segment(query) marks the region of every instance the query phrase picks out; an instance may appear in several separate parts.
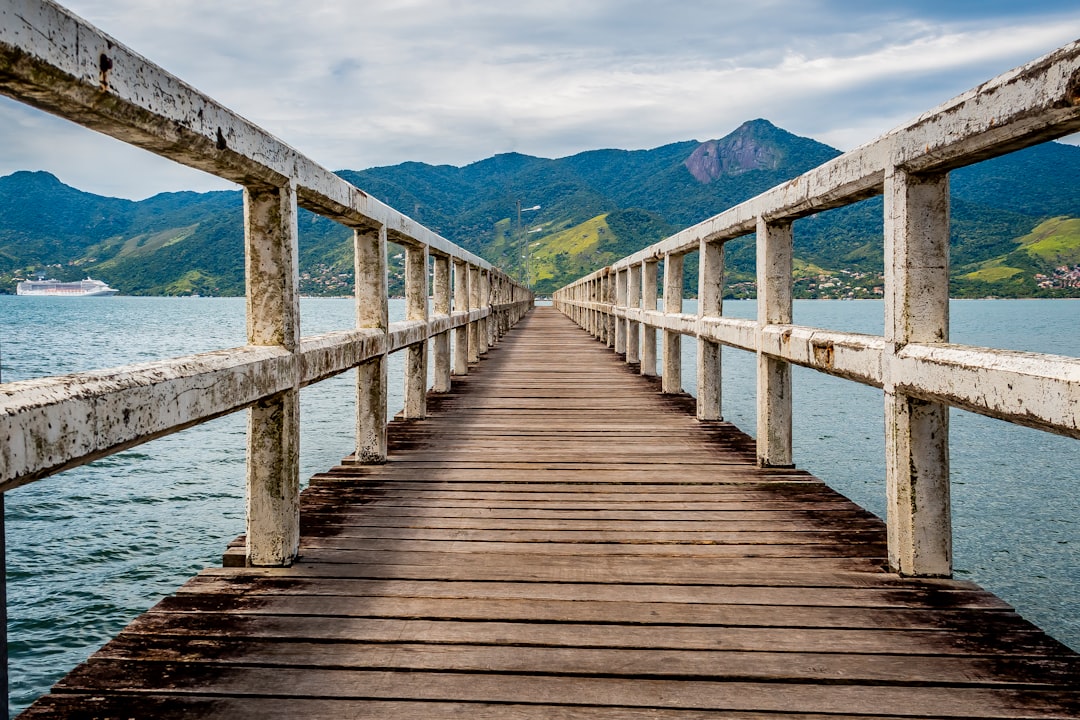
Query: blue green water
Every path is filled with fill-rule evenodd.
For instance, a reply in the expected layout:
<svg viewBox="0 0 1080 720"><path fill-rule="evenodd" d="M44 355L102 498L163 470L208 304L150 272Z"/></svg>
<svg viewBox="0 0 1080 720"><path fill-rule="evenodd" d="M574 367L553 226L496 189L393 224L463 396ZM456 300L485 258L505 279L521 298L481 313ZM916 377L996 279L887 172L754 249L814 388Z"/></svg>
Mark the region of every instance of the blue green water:
<svg viewBox="0 0 1080 720"><path fill-rule="evenodd" d="M203 567L218 564L226 543L243 531L245 417L237 413L7 493L8 579L12 710L19 711L134 618ZM956 411L950 420L957 577L974 580L996 592L1062 641L1080 649L1080 442ZM53 375L243 345L244 299L101 298L81 300L0 296L0 365L4 382ZM880 391L795 367L795 461L875 513L884 513L882 396ZM1080 300L997 301L953 301L952 338L955 342L1080 356ZM302 391L301 477L332 467L353 449L353 375L348 373ZM796 301L795 318L800 324L879 334L883 323L882 304L874 301ZM724 416L752 434L755 424L753 355L724 349ZM351 327L352 301L307 299L301 304L304 335ZM392 413L401 407L400 354L391 362ZM726 315L754 317L753 301L725 302ZM684 341L684 368L693 368L695 342ZM693 392L693 372L686 371L683 383ZM403 308L392 301L391 313L399 317Z"/></svg>

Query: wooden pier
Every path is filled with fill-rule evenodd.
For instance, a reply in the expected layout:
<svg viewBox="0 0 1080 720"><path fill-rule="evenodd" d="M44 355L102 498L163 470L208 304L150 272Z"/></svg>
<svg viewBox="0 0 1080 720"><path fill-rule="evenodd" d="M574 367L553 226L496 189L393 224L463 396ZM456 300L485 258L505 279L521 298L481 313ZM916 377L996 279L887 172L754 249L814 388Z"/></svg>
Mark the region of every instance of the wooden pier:
<svg viewBox="0 0 1080 720"><path fill-rule="evenodd" d="M23 718L455 718L488 719L778 717L1060 718L1080 716L1079 656L1033 627L995 596L966 581L903 578L886 570L885 524L802 470L758 468L753 441L728 423L697 421L687 396L668 395L552 308L537 308L446 394L429 396L428 419L391 422L387 465L342 465L315 477L301 498L301 558L289 568L208 568L142 616L24 713Z"/></svg>

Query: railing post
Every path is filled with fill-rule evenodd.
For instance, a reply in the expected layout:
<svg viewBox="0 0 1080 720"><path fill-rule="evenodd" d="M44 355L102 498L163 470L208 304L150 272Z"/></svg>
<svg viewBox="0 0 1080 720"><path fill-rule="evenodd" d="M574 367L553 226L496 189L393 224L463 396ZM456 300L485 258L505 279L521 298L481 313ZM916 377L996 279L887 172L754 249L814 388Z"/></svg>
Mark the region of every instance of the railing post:
<svg viewBox="0 0 1080 720"><path fill-rule="evenodd" d="M466 261L454 258L454 280L453 309L455 313L469 310L469 271ZM469 347L469 339L468 324L454 328L453 367L453 374L463 376L468 373Z"/></svg>
<svg viewBox="0 0 1080 720"><path fill-rule="evenodd" d="M405 274L406 320L420 320L426 323L428 319L428 246L414 246L410 245L405 247ZM426 338L420 342L412 344L406 348L405 363L405 382L404 417L408 419L421 419L426 417L427 361L427 342Z"/></svg>
<svg viewBox="0 0 1080 720"><path fill-rule="evenodd" d="M503 302L501 277L493 271L490 276L490 292L492 311L492 321L489 333L489 347L494 347L504 335L503 330L505 311L502 307Z"/></svg>
<svg viewBox="0 0 1080 720"><path fill-rule="evenodd" d="M299 541L299 369L295 361L291 366L291 389L255 404L248 410L246 560L252 566L288 566L296 558ZM296 187L291 184L281 188L249 187L244 189L245 256L248 344L253 345L275 345L294 353L299 343L298 255Z"/></svg>
<svg viewBox="0 0 1080 720"><path fill-rule="evenodd" d="M603 295L602 302L605 308L604 325L605 343L607 347L614 349L616 344L616 317L614 311L614 307L616 299L616 274L607 267L603 272Z"/></svg>
<svg viewBox="0 0 1080 720"><path fill-rule="evenodd" d="M697 378L698 395L696 405L697 419L705 421L722 420L721 344L698 337ZM723 261L723 244L701 240L699 248L699 268L698 317L717 317L722 315Z"/></svg>
<svg viewBox="0 0 1080 720"><path fill-rule="evenodd" d="M593 280L593 333L600 342L608 343L603 333L606 325L603 311L599 307L599 303L604 302L604 279L603 275Z"/></svg>
<svg viewBox="0 0 1080 720"><path fill-rule="evenodd" d="M654 260L644 260L642 264L642 311L656 311L658 298L657 289L658 261ZM642 344L640 373L645 376L655 377L657 373L657 333L654 327L642 324Z"/></svg>
<svg viewBox="0 0 1080 720"><path fill-rule="evenodd" d="M586 311L586 329L593 337L598 337L595 320L595 310L592 304L596 302L595 279L590 279L585 284L584 290L586 302L590 304Z"/></svg>
<svg viewBox="0 0 1080 720"><path fill-rule="evenodd" d="M615 299L613 311L613 317L615 329L614 347L616 354L626 355L626 322L618 317L617 310L625 310L627 303L627 274L625 270L619 270L614 273L615 283Z"/></svg>
<svg viewBox="0 0 1080 720"><path fill-rule="evenodd" d="M626 363L631 364L640 364L640 326L638 322L627 319L626 324ZM627 269L627 307L636 309L641 307L641 265L633 265Z"/></svg>
<svg viewBox="0 0 1080 720"><path fill-rule="evenodd" d="M596 281L596 294L595 301L597 304L596 316L597 328L597 336L601 343L607 345L607 317L603 310L602 305L605 301L606 295L606 278L602 272Z"/></svg>
<svg viewBox="0 0 1080 720"><path fill-rule="evenodd" d="M885 175L885 341L887 350L884 387L886 438L887 528L890 567L896 572L912 576L949 577L952 573L950 489L949 485L948 406L911 397L895 385L889 369L897 354L910 342L941 343L949 341L949 186L947 174L915 177L896 168Z"/></svg>
<svg viewBox="0 0 1080 720"><path fill-rule="evenodd" d="M469 279L469 311L481 309L481 299L480 268L470 265L468 269ZM468 363L477 363L480 359L480 320L469 322L468 331Z"/></svg>
<svg viewBox="0 0 1080 720"><path fill-rule="evenodd" d="M497 340L501 340L509 331L513 323L517 321L516 307L512 305L499 310L499 316L500 320L498 330ZM512 289L509 285L508 278L500 274L498 277L498 286L497 299L500 304L505 304L512 303L514 299Z"/></svg>
<svg viewBox="0 0 1080 720"><path fill-rule="evenodd" d="M605 279L602 272L595 282L595 294L594 301L596 304L596 335L598 340L605 345L607 344L606 330L607 332L606 316L601 306L606 296Z"/></svg>
<svg viewBox="0 0 1080 720"><path fill-rule="evenodd" d="M449 392L451 388L451 348L450 331L445 331L436 335L433 339L433 360L434 364L433 391L439 393ZM434 287L433 291L434 303L434 314L449 317L451 305L450 270L450 257L436 254L433 259L434 269Z"/></svg>
<svg viewBox="0 0 1080 720"><path fill-rule="evenodd" d="M381 464L387 459L387 436L388 374L385 335L388 329L387 232L384 225L376 229L355 229L354 244L356 319L357 328L369 328L381 331L384 337L381 354L358 366L356 373L357 390L355 462L362 464Z"/></svg>
<svg viewBox="0 0 1080 720"><path fill-rule="evenodd" d="M481 320L480 333L480 343L479 352L481 355L486 354L491 345L492 312L491 293L491 282L490 271L482 270L480 278L481 308L487 311L486 316Z"/></svg>
<svg viewBox="0 0 1080 720"><path fill-rule="evenodd" d="M662 389L664 393L682 393L682 370L681 333L669 330L663 332L664 342ZM681 313L683 289L683 255L666 254L664 262L664 314Z"/></svg>
<svg viewBox="0 0 1080 720"><path fill-rule="evenodd" d="M757 453L759 465L763 467L792 467L792 420L791 371L789 363L764 354L760 332L769 324L790 324L792 320L793 264L793 237L791 221L768 222L763 218L757 218L757 303L759 338L758 342L757 395Z"/></svg>

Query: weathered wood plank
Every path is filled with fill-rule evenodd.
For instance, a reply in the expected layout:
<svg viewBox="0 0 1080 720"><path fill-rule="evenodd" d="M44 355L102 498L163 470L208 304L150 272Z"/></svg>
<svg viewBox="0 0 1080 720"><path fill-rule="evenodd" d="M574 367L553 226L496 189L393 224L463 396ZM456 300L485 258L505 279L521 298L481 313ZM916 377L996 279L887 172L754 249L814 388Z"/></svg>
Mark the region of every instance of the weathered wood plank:
<svg viewBox="0 0 1080 720"><path fill-rule="evenodd" d="M187 594L165 598L151 610L156 613L231 613L254 615L390 618L631 624L662 624L672 626L742 626L746 627L945 630L969 633L1034 632L1033 628L1013 612L985 613L976 617L965 609L891 607L864 608L843 606L718 604L659 602L551 600L524 598L511 603L502 598L440 598L370 595L327 596L282 594L272 595L218 593ZM626 587L624 597L631 595L633 588Z"/></svg>
<svg viewBox="0 0 1080 720"><path fill-rule="evenodd" d="M797 705L805 712L832 713L860 710L869 715L882 707L901 708L915 716L938 715L962 718L1070 717L1080 711L1080 692L976 687L783 683L757 683L742 681L664 680L628 678L451 673L295 669L124 662L100 660L81 667L59 683L57 689L86 691L81 672L89 672L92 686L119 692L140 692L157 687L180 693L188 691L235 696L270 696L287 687L291 697L409 699L475 702L522 702L552 705L597 706L779 712Z"/></svg>
<svg viewBox="0 0 1080 720"><path fill-rule="evenodd" d="M99 720L103 718L142 717L158 720L188 720L192 718L217 718L223 720L264 720L269 717L302 718L309 720L415 720L550 720L699 720L703 717L746 719L746 713L741 711L710 711L706 717L696 710L558 705L532 705L513 703L462 703L431 701L391 701L374 699L352 700L347 699L231 697L191 694L173 695L162 693L103 696L99 693L51 695L45 698L20 717L30 720L51 720L60 717L76 720ZM755 712L754 717L793 720L865 720L866 716L823 714ZM910 716L876 715L881 720L910 720ZM924 715L924 720L943 720L944 715Z"/></svg>
<svg viewBox="0 0 1080 720"><path fill-rule="evenodd" d="M353 643L280 643L246 639L224 638L211 640L153 636L125 636L108 644L95 658L103 660L186 663L217 663L284 667L299 666L346 669L377 669L490 672L493 667L510 673L547 674L556 666L566 675L598 675L628 677L725 679L862 683L880 682L931 683L1036 687L1074 680L1078 667L1075 657L925 656L914 662L907 656L828 653L747 652L492 646L488 645L443 645L396 643L362 645Z"/></svg>
<svg viewBox="0 0 1080 720"><path fill-rule="evenodd" d="M970 583L942 580L931 583L916 583L903 580L871 587L859 585L821 585L819 576L808 576L806 586L748 585L621 585L496 581L434 581L395 579L385 580L284 576L269 576L247 572L216 569L202 572L179 589L178 594L205 593L260 595L289 595L415 598L464 598L504 600L565 600L585 603L623 601L631 594L636 600L658 606L666 603L687 606L698 603L785 606L826 606L854 608L879 608L1012 610L1004 601Z"/></svg>

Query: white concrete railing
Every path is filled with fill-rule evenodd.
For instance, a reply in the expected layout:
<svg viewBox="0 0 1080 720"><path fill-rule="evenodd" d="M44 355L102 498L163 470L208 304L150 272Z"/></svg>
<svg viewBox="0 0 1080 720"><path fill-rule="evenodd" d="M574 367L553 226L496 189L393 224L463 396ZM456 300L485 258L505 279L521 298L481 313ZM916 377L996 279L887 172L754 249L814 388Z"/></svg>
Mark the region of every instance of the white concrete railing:
<svg viewBox="0 0 1080 720"><path fill-rule="evenodd" d="M424 417L429 337L434 345L434 391L449 391L452 373L462 374L532 306L532 293L483 261L353 186L263 130L205 96L49 0L1 0L0 5L0 92L20 101L244 186L248 346L163 361L0 385L0 493L60 471L243 408L249 408L247 467L248 498L246 558L251 565L286 565L295 558L299 540L299 389L304 386L357 367L357 462L376 463L386 461L387 354L406 349L405 418ZM297 207L303 207L354 229L357 329L302 338L299 319ZM405 246L407 321L387 323L387 241ZM434 271L434 314L428 312L430 262Z"/></svg>
<svg viewBox="0 0 1080 720"><path fill-rule="evenodd" d="M557 307L648 375L656 375L656 330L663 330L663 392L681 391L681 334L698 337L697 416L704 421L721 419L720 345L757 353L757 454L761 466L792 465L790 362L885 390L887 523L890 566L899 573L916 576L951 576L952 550L949 488L948 405L1080 439L1080 359L948 344L949 170L1080 130L1080 43L1074 43L982 85L863 146L558 290L553 297ZM877 195L884 194L885 329L883 338L792 325L792 221ZM723 243L753 232L757 238L758 316L756 322L722 317ZM683 257L699 252L698 315L682 315ZM664 312L656 311L658 262L664 262Z"/></svg>

